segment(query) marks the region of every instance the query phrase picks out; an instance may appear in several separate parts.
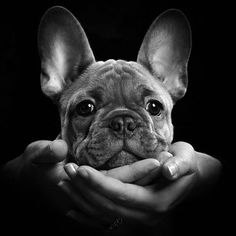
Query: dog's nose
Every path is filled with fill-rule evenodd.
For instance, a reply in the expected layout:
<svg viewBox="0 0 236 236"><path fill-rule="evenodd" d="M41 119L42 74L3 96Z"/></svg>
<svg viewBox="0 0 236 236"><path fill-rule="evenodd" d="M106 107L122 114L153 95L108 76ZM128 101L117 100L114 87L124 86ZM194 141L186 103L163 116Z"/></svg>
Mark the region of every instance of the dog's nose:
<svg viewBox="0 0 236 236"><path fill-rule="evenodd" d="M119 117L114 117L110 122L110 123L109 127L116 133L121 135L122 134L132 134L136 127L136 123L132 117L128 116L117 116Z"/></svg>

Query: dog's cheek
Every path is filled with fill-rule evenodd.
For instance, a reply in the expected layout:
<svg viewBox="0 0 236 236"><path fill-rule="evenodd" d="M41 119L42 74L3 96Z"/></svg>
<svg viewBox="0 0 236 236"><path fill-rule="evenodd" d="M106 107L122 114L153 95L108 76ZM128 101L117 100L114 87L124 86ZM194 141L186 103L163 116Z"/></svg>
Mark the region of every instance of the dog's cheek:
<svg viewBox="0 0 236 236"><path fill-rule="evenodd" d="M91 126L92 121L92 117L88 117L90 118L75 118L71 120L71 130L72 128L76 137L81 136L86 137L89 132L89 130Z"/></svg>
<svg viewBox="0 0 236 236"><path fill-rule="evenodd" d="M153 121L155 128L155 132L165 139L166 143L170 144L172 142L173 136L173 126L171 120L171 118L167 116L160 120L153 119L155 120Z"/></svg>
<svg viewBox="0 0 236 236"><path fill-rule="evenodd" d="M159 153L166 150L168 145L165 138L161 132L155 133L157 132L150 132L150 130L143 130L140 134L140 147L135 148L138 149L142 150L143 153L146 158L158 158Z"/></svg>
<svg viewBox="0 0 236 236"><path fill-rule="evenodd" d="M79 119L75 119L71 118L73 119L68 119L68 124L64 127L62 129L64 134L62 138L68 143L69 149L69 151L72 155L73 151L73 146L75 143L82 142L86 137L89 131L89 126L91 121L87 121Z"/></svg>
<svg viewBox="0 0 236 236"><path fill-rule="evenodd" d="M167 143L170 144L171 144L171 143L173 139L173 125L171 123L167 124L169 123L165 123L160 131L159 131L162 137L164 137Z"/></svg>

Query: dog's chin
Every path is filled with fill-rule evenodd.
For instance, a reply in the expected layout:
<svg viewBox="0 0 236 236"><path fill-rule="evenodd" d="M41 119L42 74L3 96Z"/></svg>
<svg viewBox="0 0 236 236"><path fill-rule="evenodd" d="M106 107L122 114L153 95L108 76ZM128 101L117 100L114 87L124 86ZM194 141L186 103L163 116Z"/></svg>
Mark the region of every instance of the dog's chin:
<svg viewBox="0 0 236 236"><path fill-rule="evenodd" d="M90 155L89 154L88 152L84 151L80 152L79 155L75 155L73 159L79 166L82 165L88 165L96 169L101 170L107 170L127 165L131 164L140 160L144 159L144 157L138 156L133 153L133 152L121 149L121 150L117 152L107 156L106 159L98 158L94 159L94 157Z"/></svg>
<svg viewBox="0 0 236 236"><path fill-rule="evenodd" d="M139 157L132 153L124 150L121 150L121 151L114 155L107 161L101 166L100 165L99 169L106 170L119 167L122 166L131 164L142 159L143 158Z"/></svg>

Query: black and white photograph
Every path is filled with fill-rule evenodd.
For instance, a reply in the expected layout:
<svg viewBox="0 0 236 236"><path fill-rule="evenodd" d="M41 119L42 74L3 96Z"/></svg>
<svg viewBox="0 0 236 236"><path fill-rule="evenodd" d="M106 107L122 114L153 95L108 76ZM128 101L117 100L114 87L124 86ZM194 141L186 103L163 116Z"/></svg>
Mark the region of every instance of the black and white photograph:
<svg viewBox="0 0 236 236"><path fill-rule="evenodd" d="M25 235L76 235L80 236L99 235L123 235L192 236L231 235L233 230L234 206L234 141L234 80L234 46L232 41L234 30L232 7L226 3L163 1L112 1L84 2L72 1L23 2L5 2L1 7L0 22L1 30L0 45L1 49L0 64L1 155L0 162L1 195L0 202L0 234L4 236L20 234Z"/></svg>

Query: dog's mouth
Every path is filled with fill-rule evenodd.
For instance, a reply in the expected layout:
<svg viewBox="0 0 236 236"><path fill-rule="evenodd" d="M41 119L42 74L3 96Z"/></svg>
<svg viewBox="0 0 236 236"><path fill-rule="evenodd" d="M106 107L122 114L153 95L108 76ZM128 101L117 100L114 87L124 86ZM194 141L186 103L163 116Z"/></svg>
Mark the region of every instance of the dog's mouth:
<svg viewBox="0 0 236 236"><path fill-rule="evenodd" d="M109 133L100 131L90 136L82 142L74 143L73 152L72 152L76 162L80 165L88 165L100 170L106 170L128 165L147 158L157 158L160 152L167 149L168 144L164 138L156 133L146 129L141 129L137 132L130 138L119 139L115 137Z"/></svg>
<svg viewBox="0 0 236 236"><path fill-rule="evenodd" d="M166 141L163 139L157 138L147 134L145 137L147 139L134 139L136 140L131 139L127 141L122 140L118 140L115 142L108 142L106 138L105 141L96 143L96 140L92 142L84 143L84 145L79 145L74 149L75 151L74 157L76 162L80 165L89 165L97 169L102 170L106 170L132 164L132 163L148 158L158 158L159 152L166 150L168 146Z"/></svg>
<svg viewBox="0 0 236 236"><path fill-rule="evenodd" d="M107 161L101 166L100 165L99 169L106 170L113 168L119 167L122 166L131 164L144 158L140 157L142 156L138 156L132 152L124 149L122 149L122 150L115 154Z"/></svg>

